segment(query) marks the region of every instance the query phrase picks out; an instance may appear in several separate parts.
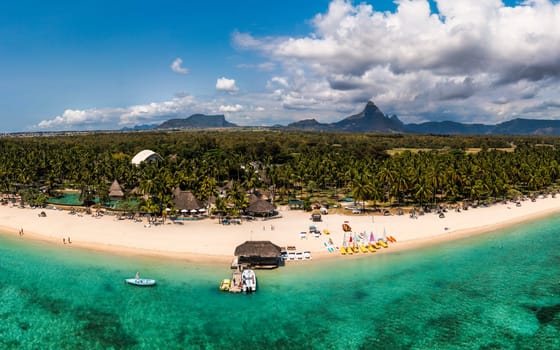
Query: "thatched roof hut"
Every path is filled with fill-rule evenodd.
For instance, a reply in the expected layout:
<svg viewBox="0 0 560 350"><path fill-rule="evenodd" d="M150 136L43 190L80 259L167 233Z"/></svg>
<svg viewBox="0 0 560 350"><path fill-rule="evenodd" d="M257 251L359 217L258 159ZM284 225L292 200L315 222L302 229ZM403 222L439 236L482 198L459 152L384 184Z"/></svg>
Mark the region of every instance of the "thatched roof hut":
<svg viewBox="0 0 560 350"><path fill-rule="evenodd" d="M110 199L114 200L121 199L124 197L124 193L120 185L117 180L114 180L112 184L109 189L109 195Z"/></svg>
<svg viewBox="0 0 560 350"><path fill-rule="evenodd" d="M193 193L189 191L182 191L178 186L173 193L173 202L175 207L180 210L187 210L189 211L194 210L198 210L204 208L203 203L195 197Z"/></svg>
<svg viewBox="0 0 560 350"><path fill-rule="evenodd" d="M267 216L271 216L275 214L275 206L269 202L264 200L257 200L249 205L246 209L246 212L252 215Z"/></svg>
<svg viewBox="0 0 560 350"><path fill-rule="evenodd" d="M279 266L281 259L281 248L269 241L247 241L237 247L236 248L234 254L238 259L238 264L247 264L254 267L265 268L273 268Z"/></svg>

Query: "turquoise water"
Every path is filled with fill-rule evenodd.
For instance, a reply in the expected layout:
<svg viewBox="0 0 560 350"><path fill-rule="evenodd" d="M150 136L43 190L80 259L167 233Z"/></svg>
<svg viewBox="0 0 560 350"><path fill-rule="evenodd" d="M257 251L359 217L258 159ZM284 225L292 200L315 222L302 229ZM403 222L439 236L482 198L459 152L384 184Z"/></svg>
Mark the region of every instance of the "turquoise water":
<svg viewBox="0 0 560 350"><path fill-rule="evenodd" d="M252 295L235 295L218 291L219 281L230 273L229 267L138 257L123 257L81 250L67 245L56 246L9 236L0 236L0 348L7 349L372 349L560 349L560 218L550 218L498 232L414 251L352 259L341 256L326 262L300 262L272 271L258 271L259 291ZM159 286L152 288L140 288L123 284L123 279L133 275L138 269L145 278L158 278Z"/></svg>

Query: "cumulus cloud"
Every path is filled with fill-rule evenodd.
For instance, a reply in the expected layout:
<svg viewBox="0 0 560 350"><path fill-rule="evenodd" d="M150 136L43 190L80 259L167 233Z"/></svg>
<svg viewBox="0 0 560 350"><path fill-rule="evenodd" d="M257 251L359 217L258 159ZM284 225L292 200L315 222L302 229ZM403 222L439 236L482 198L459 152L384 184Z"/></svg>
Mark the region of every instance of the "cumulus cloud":
<svg viewBox="0 0 560 350"><path fill-rule="evenodd" d="M239 91L238 87L236 86L236 82L234 79L230 79L223 77L222 78L218 78L216 84L216 88L218 91L222 91L230 93L235 93Z"/></svg>
<svg viewBox="0 0 560 350"><path fill-rule="evenodd" d="M136 105L120 108L109 108L77 110L71 109L66 110L60 115L39 122L34 128L40 130L88 130L108 128L112 130L116 124L121 127L160 122L173 117L187 116L193 113L207 112L212 109L211 104L207 104L196 101L193 96L183 94L167 101Z"/></svg>
<svg viewBox="0 0 560 350"><path fill-rule="evenodd" d="M183 61L181 58L176 58L172 63L170 66L171 70L176 73L181 74L188 74L189 72L190 71L186 68L182 67Z"/></svg>
<svg viewBox="0 0 560 350"><path fill-rule="evenodd" d="M221 105L218 110L221 112L226 113L232 113L239 112L243 110L243 106L239 104L234 104L236 105Z"/></svg>
<svg viewBox="0 0 560 350"><path fill-rule="evenodd" d="M383 110L409 119L428 118L432 115L443 115L486 122L514 116L522 110L531 111L533 118L550 116L550 104L543 101L558 100L560 73L560 5L557 1L545 0L524 1L509 7L500 0L436 0L437 12L433 13L427 0L398 0L395 12L377 12L374 6L364 3L356 4L346 0L333 0L325 13L318 14L311 20L312 30L308 35L297 37L256 37L248 33L234 33L232 41L237 48L259 52L267 59L282 68L282 74L270 79L267 84L271 97L279 101L288 109L317 109L329 104L332 110L337 106L373 99Z"/></svg>

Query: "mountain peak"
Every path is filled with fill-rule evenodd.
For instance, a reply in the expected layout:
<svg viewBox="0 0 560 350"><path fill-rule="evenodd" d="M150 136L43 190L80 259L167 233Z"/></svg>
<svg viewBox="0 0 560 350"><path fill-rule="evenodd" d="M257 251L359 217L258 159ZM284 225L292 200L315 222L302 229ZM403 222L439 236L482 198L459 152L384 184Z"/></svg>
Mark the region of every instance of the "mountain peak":
<svg viewBox="0 0 560 350"><path fill-rule="evenodd" d="M348 131L381 132L401 132L403 128L403 124L395 117L387 117L370 99L366 105L362 112L348 117L334 124L337 129Z"/></svg>
<svg viewBox="0 0 560 350"><path fill-rule="evenodd" d="M194 114L189 117L182 119L172 119L168 120L155 128L158 129L170 129L193 128L215 128L234 127L238 126L226 120L224 115L214 115Z"/></svg>

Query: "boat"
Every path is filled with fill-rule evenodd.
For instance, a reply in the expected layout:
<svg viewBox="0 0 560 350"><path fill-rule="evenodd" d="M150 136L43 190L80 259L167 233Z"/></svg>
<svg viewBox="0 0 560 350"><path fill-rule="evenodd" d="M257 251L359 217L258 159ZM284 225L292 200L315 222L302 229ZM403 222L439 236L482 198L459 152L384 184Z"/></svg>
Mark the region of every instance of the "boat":
<svg viewBox="0 0 560 350"><path fill-rule="evenodd" d="M366 253L369 252L368 248L364 245L360 245L360 249L362 253Z"/></svg>
<svg viewBox="0 0 560 350"><path fill-rule="evenodd" d="M368 246L368 248L369 252L373 252L372 253L376 252L376 248L373 246L374 245L370 243Z"/></svg>
<svg viewBox="0 0 560 350"><path fill-rule="evenodd" d="M388 247L387 243L380 239L381 240L378 240L377 244L384 248L387 248Z"/></svg>
<svg viewBox="0 0 560 350"><path fill-rule="evenodd" d="M251 293L256 291L257 289L257 281L255 272L251 269L244 269L242 273L242 288L243 292L247 293Z"/></svg>
<svg viewBox="0 0 560 350"><path fill-rule="evenodd" d="M392 236L387 237L392 241L390 242L396 243L397 241L395 237L391 235Z"/></svg>
<svg viewBox="0 0 560 350"><path fill-rule="evenodd" d="M346 247L342 246L340 249L341 256L342 255L346 255Z"/></svg>
<svg viewBox="0 0 560 350"><path fill-rule="evenodd" d="M222 291L229 291L231 284L231 280L226 278L221 281L219 289Z"/></svg>
<svg viewBox="0 0 560 350"><path fill-rule="evenodd" d="M130 284L138 286L153 286L156 284L156 280L152 279L136 278L129 278L124 281L128 284Z"/></svg>

